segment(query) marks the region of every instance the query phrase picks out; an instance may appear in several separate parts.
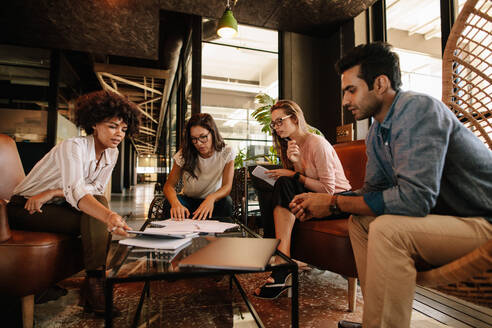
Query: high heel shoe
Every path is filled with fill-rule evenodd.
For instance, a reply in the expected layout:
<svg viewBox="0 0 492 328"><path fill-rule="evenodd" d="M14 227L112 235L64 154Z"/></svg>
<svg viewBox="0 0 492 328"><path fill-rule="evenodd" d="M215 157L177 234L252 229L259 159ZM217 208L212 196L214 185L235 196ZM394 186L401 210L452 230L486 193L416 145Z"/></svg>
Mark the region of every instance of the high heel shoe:
<svg viewBox="0 0 492 328"><path fill-rule="evenodd" d="M292 277L292 274L285 270L277 270L272 272L270 278L272 278L273 282L266 282L260 289L259 293L254 293L253 295L259 298L272 300L277 298L282 295L286 291L288 291L288 297L292 297L292 285L291 281Z"/></svg>

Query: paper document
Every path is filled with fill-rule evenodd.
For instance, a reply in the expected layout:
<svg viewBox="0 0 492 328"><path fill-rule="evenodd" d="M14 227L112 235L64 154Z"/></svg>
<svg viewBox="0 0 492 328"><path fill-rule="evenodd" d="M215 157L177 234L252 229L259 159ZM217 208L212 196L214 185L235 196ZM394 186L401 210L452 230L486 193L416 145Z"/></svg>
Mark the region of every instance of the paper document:
<svg viewBox="0 0 492 328"><path fill-rule="evenodd" d="M124 245L131 246L141 247L151 249L163 249L176 251L177 250L192 242L192 238L172 239L166 239L151 237L141 236L133 238L127 238L119 241L119 243Z"/></svg>
<svg viewBox="0 0 492 328"><path fill-rule="evenodd" d="M187 238L194 237L198 236L198 233L192 232L191 233L185 232L170 232L165 230L165 228L147 228L143 231L137 231L131 230L126 232L132 234L152 236L160 238Z"/></svg>
<svg viewBox="0 0 492 328"><path fill-rule="evenodd" d="M272 186L274 186L276 180L272 178L264 172L268 170L264 167L259 165L258 164L252 172L253 175L265 181L271 185Z"/></svg>
<svg viewBox="0 0 492 328"><path fill-rule="evenodd" d="M237 224L233 223L222 222L214 220L199 220L185 219L180 221L168 219L163 221L155 221L151 224L163 226L160 231L170 233L221 233L227 230L238 226Z"/></svg>

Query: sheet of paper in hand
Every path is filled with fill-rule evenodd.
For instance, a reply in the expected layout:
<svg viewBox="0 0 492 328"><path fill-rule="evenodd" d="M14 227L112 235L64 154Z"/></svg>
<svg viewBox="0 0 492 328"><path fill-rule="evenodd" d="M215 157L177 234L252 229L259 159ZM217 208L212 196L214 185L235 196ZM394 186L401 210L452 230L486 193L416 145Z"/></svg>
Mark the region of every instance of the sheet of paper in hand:
<svg viewBox="0 0 492 328"><path fill-rule="evenodd" d="M272 186L274 186L276 180L272 178L265 173L267 170L265 167L258 165L252 172L253 175L265 181L271 185Z"/></svg>

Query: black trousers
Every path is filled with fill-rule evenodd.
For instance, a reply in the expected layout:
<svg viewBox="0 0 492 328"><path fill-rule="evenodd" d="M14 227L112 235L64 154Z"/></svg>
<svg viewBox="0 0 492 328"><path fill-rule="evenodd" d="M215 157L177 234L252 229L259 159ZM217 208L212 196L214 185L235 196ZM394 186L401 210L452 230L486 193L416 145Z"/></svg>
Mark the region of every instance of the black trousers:
<svg viewBox="0 0 492 328"><path fill-rule="evenodd" d="M257 193L260 207L261 217L264 237L269 238L275 238L275 228L273 214L274 207L279 206L289 209L289 204L296 194L300 194L305 192L309 192L301 183L294 179L289 177L281 177L277 179L274 186L272 187L268 184L261 181L254 181L255 177L253 175L253 184Z"/></svg>
<svg viewBox="0 0 492 328"><path fill-rule="evenodd" d="M9 225L14 229L41 232L45 232L62 233L81 237L83 249L84 265L86 270L95 270L106 264L106 260L110 237L106 224L101 221L82 212L77 210L65 201L61 204L46 204L42 206L42 213L37 212L31 215L24 207L27 200L21 196L12 196L7 208L9 219ZM106 207L108 207L108 202L104 196L94 195L97 200Z"/></svg>
<svg viewBox="0 0 492 328"><path fill-rule="evenodd" d="M233 206L231 196L226 197L221 199L215 202L212 217L232 217ZM190 212L190 216L193 216L193 212L196 211L204 199L193 198L183 195L178 194L177 196L182 205L187 208ZM170 215L170 206L168 212L164 213L164 216L169 219Z"/></svg>
<svg viewBox="0 0 492 328"><path fill-rule="evenodd" d="M289 204L296 195L312 191L306 188L297 180L291 177L287 177L283 176L283 177L278 178L272 190L268 191L266 190L258 191L258 195L263 222L264 233L264 237L269 238L275 238L275 228L273 215L273 211L277 205L290 210ZM334 215L323 218L314 218L310 220L323 220L347 218L350 215L347 213L343 213L339 215Z"/></svg>

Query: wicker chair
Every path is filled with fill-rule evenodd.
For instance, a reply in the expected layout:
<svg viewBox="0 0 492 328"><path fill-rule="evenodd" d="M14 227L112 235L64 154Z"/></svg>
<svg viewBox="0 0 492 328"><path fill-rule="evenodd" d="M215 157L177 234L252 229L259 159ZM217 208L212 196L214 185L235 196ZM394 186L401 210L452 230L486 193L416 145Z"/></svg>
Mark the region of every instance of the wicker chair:
<svg viewBox="0 0 492 328"><path fill-rule="evenodd" d="M492 150L492 4L491 0L468 0L465 4L453 27L447 42L443 58L443 102L454 112L461 122L471 130ZM472 302L492 307L492 239L487 243L463 257L444 266L428 271L418 272L417 284L427 286L433 286L444 292Z"/></svg>
<svg viewBox="0 0 492 328"><path fill-rule="evenodd" d="M232 217L246 224L247 224L247 196L246 192L247 188L247 173L246 168L239 168L234 171L234 175L232 189L230 195L232 199L233 207L233 212ZM157 194L153 199L150 205L147 218L147 222L165 219L166 213L169 213L171 206L163 194ZM175 187L177 192L181 191L183 185L181 179Z"/></svg>

